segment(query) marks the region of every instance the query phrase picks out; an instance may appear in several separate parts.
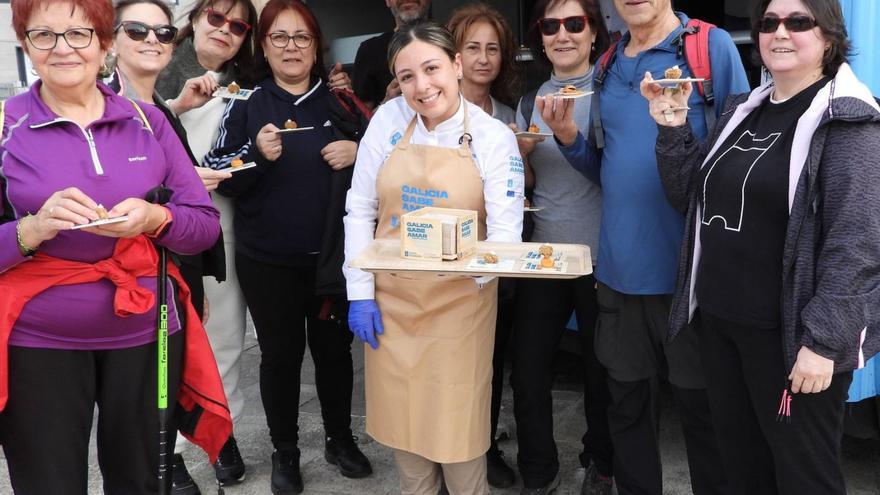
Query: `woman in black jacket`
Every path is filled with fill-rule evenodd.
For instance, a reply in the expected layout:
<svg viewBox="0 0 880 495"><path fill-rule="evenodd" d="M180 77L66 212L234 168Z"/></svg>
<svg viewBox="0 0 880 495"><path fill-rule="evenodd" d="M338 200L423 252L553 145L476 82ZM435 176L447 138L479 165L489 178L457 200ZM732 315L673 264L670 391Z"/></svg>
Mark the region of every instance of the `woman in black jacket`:
<svg viewBox="0 0 880 495"><path fill-rule="evenodd" d="M248 100L235 100L226 107L216 147L206 158L206 164L214 169L228 167L234 159L257 163L255 168L239 171L219 186L220 193L234 198L235 261L240 285L255 324L261 351L260 378L261 395L274 448L271 486L273 493L300 492L304 486L299 472L298 419L300 370L307 341L316 366L316 382L325 428L325 459L338 466L344 476L358 478L372 474L372 466L353 441L350 419L353 368L350 347L352 336L346 325L346 293L341 281L343 208L361 131L367 114L357 113L357 99L327 88L320 29L312 12L298 0L271 0L266 4L256 29L258 45L256 60L265 61L268 77L259 82Z"/></svg>
<svg viewBox="0 0 880 495"><path fill-rule="evenodd" d="M231 174L200 167L189 145L186 131L176 114L172 111L156 90L156 83L160 72L166 68L172 57L173 46L178 30L172 25L173 15L167 4L161 0L122 0L115 3L116 20L113 47L115 67L109 66L104 82L120 95L153 104L162 111L180 140L208 191L214 190L220 181L228 178ZM180 271L191 292L193 305L203 322L207 322L209 312L203 277L212 276L219 282L225 281L226 271L223 237L222 232L212 248L197 255L188 256L174 255L180 267ZM186 469L182 456L175 454L173 461L173 490L176 495L198 495L200 491ZM230 450L234 440L225 447L215 468L228 476L223 476L224 481L244 476L244 465L240 461L229 467ZM191 90L191 99L204 104L210 97ZM204 83L198 77L191 86L194 90ZM210 94L210 87L204 90Z"/></svg>

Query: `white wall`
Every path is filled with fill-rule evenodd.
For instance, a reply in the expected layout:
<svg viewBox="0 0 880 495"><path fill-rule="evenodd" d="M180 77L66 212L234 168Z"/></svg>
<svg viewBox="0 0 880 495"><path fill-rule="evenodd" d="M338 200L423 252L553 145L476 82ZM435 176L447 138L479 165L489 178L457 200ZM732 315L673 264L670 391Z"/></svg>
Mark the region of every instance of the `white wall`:
<svg viewBox="0 0 880 495"><path fill-rule="evenodd" d="M0 6L0 83L11 83L19 80L18 65L15 48L19 45L11 26L11 8L9 3L2 3Z"/></svg>

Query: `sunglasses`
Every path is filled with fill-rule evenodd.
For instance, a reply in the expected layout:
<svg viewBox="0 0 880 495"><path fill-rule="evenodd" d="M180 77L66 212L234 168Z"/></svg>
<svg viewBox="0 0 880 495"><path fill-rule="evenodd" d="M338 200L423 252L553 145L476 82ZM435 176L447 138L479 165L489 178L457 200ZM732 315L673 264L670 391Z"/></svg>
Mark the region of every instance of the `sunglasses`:
<svg viewBox="0 0 880 495"><path fill-rule="evenodd" d="M251 27L251 25L244 21L239 19L230 19L224 14L211 8L206 8L206 19L209 24L214 27L220 28L227 24L229 25L229 32L236 36L242 36L246 34Z"/></svg>
<svg viewBox="0 0 880 495"><path fill-rule="evenodd" d="M163 44L170 44L175 40L178 30L176 27L169 25L157 25L151 26L139 21L124 21L115 27L114 32L118 31L121 27L129 38L135 41L144 41L148 36L150 31L154 32L157 40Z"/></svg>
<svg viewBox="0 0 880 495"><path fill-rule="evenodd" d="M804 32L813 29L817 24L815 19L806 15L794 15L787 17L766 16L759 20L757 25L759 33L773 33L777 31L780 24L784 25L786 30L790 32Z"/></svg>
<svg viewBox="0 0 880 495"><path fill-rule="evenodd" d="M537 23L541 33L546 36L551 36L556 34L560 31L560 26L564 26L567 32L573 34L580 33L584 30L588 23L588 18L585 14L580 16L572 16L561 19L557 18L540 18Z"/></svg>

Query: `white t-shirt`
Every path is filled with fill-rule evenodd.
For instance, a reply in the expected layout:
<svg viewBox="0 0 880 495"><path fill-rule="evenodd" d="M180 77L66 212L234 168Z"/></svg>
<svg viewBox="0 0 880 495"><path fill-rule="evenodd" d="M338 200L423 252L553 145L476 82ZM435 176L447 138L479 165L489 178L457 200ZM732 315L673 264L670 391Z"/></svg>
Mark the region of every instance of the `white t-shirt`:
<svg viewBox="0 0 880 495"><path fill-rule="evenodd" d="M509 128L462 98L462 105L453 117L437 125L433 131L428 131L419 117L411 139L414 144L456 148L464 131L463 121L464 109L468 111L473 157L482 179L486 212L487 240L498 242L521 242L523 209L524 168L515 137ZM374 283L373 274L349 267L349 262L361 254L373 239L377 221L378 201L376 182L379 170L405 132L415 113L407 104L404 97L398 97L380 106L374 115L359 146L351 188L347 194L345 225L345 264L343 270L347 280L348 299L353 300L374 299Z"/></svg>

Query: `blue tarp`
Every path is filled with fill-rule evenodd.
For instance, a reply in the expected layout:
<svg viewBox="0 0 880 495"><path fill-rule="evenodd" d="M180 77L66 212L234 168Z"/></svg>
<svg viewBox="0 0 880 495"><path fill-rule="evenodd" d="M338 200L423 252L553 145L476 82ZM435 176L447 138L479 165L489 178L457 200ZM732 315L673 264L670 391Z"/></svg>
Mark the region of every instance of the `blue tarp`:
<svg viewBox="0 0 880 495"><path fill-rule="evenodd" d="M842 9L846 20L849 37L852 42L855 54L851 61L854 70L859 79L868 85L875 96L880 94L880 52L878 48L880 44L880 3L876 0L841 0ZM855 402L874 396L880 395L880 360L873 358L866 363L866 367L854 372L852 384L850 388L848 401ZM868 329L875 331L879 329Z"/></svg>

